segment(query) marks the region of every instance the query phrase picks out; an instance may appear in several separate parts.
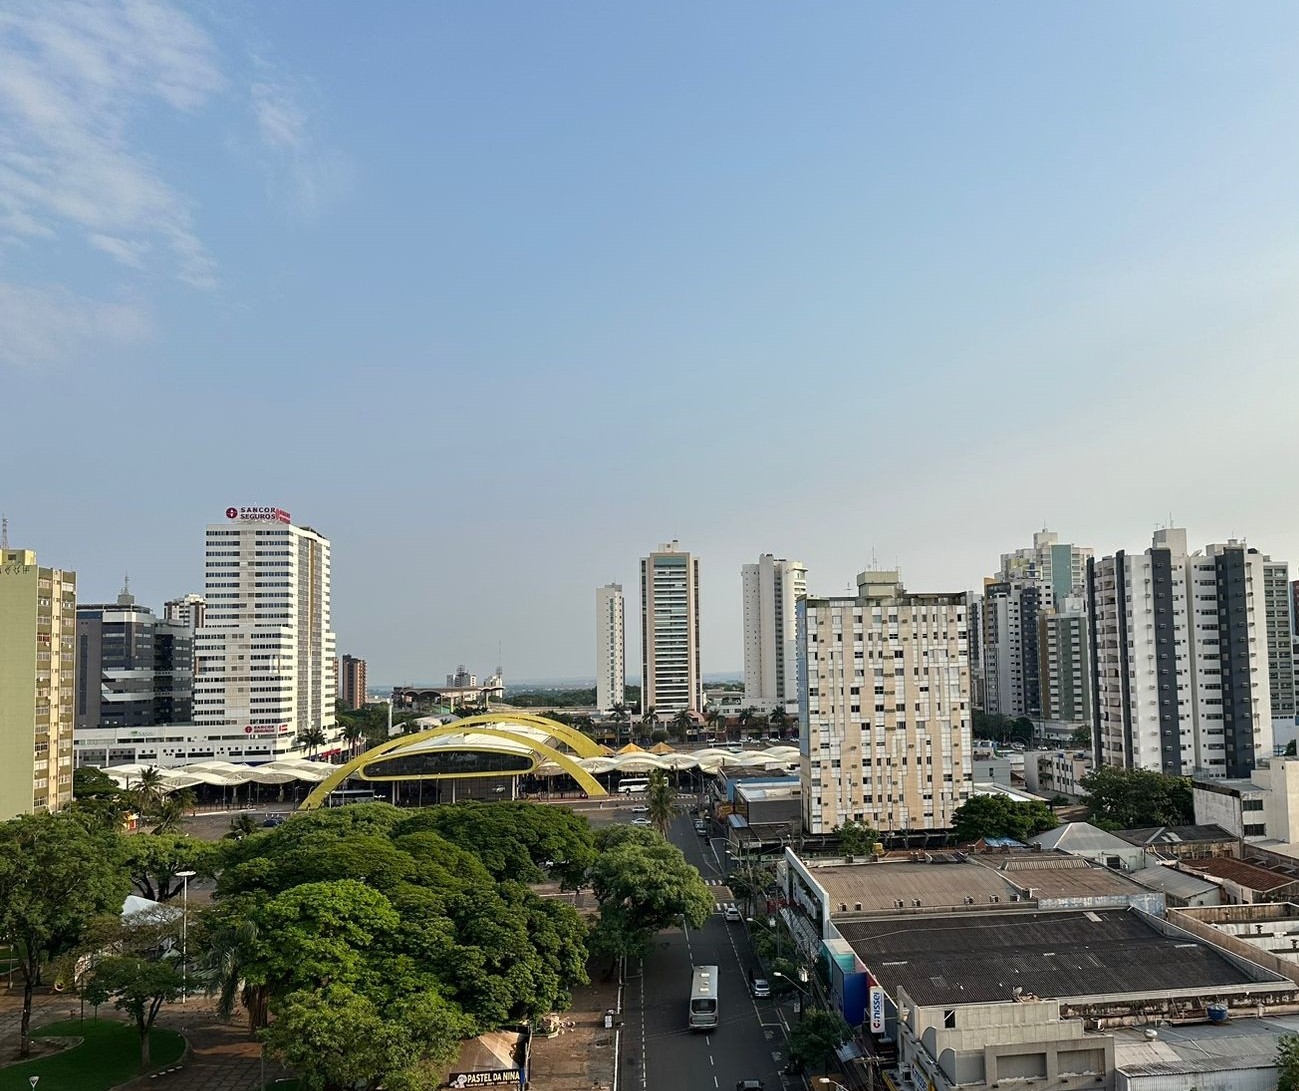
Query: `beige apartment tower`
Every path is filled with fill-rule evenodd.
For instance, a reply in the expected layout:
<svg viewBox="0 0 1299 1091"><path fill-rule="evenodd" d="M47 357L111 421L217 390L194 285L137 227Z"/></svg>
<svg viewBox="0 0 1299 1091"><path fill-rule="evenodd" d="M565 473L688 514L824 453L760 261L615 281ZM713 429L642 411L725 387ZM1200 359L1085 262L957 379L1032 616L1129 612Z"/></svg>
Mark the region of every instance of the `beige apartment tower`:
<svg viewBox="0 0 1299 1091"><path fill-rule="evenodd" d="M641 560L642 656L642 712L653 707L660 718L684 710L700 712L703 707L700 636L699 591L699 558L680 550L675 539Z"/></svg>
<svg viewBox="0 0 1299 1091"><path fill-rule="evenodd" d="M970 796L972 783L970 685L965 593L906 593L896 571L866 571L857 576L858 594L855 598L806 598L798 606L801 772L806 832L825 833L846 822L859 821L886 833L950 828L955 810Z"/></svg>
<svg viewBox="0 0 1299 1091"><path fill-rule="evenodd" d="M22 814L63 808L72 798L76 595L75 572L39 567L33 550L4 550L0 552L0 821Z"/></svg>
<svg viewBox="0 0 1299 1091"><path fill-rule="evenodd" d="M345 707L353 710L363 708L367 700L367 660L345 654L337 662L337 693Z"/></svg>

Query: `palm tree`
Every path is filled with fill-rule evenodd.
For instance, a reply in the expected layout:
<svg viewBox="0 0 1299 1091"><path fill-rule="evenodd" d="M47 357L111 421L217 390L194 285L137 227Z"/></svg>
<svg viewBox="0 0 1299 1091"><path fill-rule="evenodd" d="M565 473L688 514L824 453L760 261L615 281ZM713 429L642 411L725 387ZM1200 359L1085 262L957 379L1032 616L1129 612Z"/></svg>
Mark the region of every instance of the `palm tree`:
<svg viewBox="0 0 1299 1091"><path fill-rule="evenodd" d="M673 717L671 724L673 731L673 735L679 742L686 738L687 733L694 723L693 717L689 710L682 709Z"/></svg>
<svg viewBox="0 0 1299 1091"><path fill-rule="evenodd" d="M724 718L723 714L718 707L713 707L708 709L705 715L705 720L711 729L714 743L717 741L718 725Z"/></svg>
<svg viewBox="0 0 1299 1091"><path fill-rule="evenodd" d="M186 812L195 806L194 792L190 789L186 789L181 792L165 797L156 804L151 815L155 823L151 832L157 834L180 832Z"/></svg>
<svg viewBox="0 0 1299 1091"><path fill-rule="evenodd" d="M297 740L300 746L308 749L310 756L314 757L321 747L327 742L327 738L322 728L317 725L300 730L297 734Z"/></svg>
<svg viewBox="0 0 1299 1091"><path fill-rule="evenodd" d="M166 794L164 778L160 770L151 766L142 771L133 790L138 801L140 812L147 814L153 814Z"/></svg>
<svg viewBox="0 0 1299 1091"><path fill-rule="evenodd" d="M771 712L769 716L769 723L783 738L784 732L789 724L789 717L782 707L776 707Z"/></svg>
<svg viewBox="0 0 1299 1091"><path fill-rule="evenodd" d="M245 837L250 836L258 831L258 824L251 814L242 813L232 818L230 825L230 831L226 836L233 840L239 840Z"/></svg>
<svg viewBox="0 0 1299 1091"><path fill-rule="evenodd" d="M649 775L649 783L646 800L648 807L648 816L652 824L662 836L666 837L669 826L681 811L676 802L676 792L668 779L666 771L662 769L653 769Z"/></svg>
<svg viewBox="0 0 1299 1091"><path fill-rule="evenodd" d="M359 722L352 722L345 725L343 729L343 737L348 742L350 754L355 757L358 744L365 736L365 731L363 725Z"/></svg>
<svg viewBox="0 0 1299 1091"><path fill-rule="evenodd" d="M658 722L657 712L655 706L648 706L643 712L641 721L642 731L643 735L648 735L652 733Z"/></svg>
<svg viewBox="0 0 1299 1091"><path fill-rule="evenodd" d="M630 723L631 714L626 704L619 702L612 704L611 713L611 718L615 726L615 741L621 741L622 727Z"/></svg>
<svg viewBox="0 0 1299 1091"><path fill-rule="evenodd" d="M209 945L199 959L196 975L204 982L207 994L218 993L216 1009L219 1017L227 1020L234 1012L237 998L241 1000L247 1013L250 1038L255 1036L257 1030L267 1025L270 991L266 984L251 984L245 979L244 970L255 953L259 936L256 924L244 917L235 921L225 920L211 931Z"/></svg>

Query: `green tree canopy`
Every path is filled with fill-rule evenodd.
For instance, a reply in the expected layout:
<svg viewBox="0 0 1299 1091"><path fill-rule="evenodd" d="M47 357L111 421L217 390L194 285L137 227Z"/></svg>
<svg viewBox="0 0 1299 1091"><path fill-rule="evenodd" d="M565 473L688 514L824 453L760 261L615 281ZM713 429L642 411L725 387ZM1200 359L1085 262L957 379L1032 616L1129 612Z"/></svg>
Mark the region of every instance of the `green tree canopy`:
<svg viewBox="0 0 1299 1091"><path fill-rule="evenodd" d="M471 1029L455 1008L433 992L405 998L386 1007L344 984L331 984L322 989L293 992L278 1007L277 1018L262 1034L269 1050L299 1074L304 1087L317 1091L353 1091L357 1088L373 1089L382 1086L393 1091L412 1091L439 1086L438 1068L454 1058L460 1041Z"/></svg>
<svg viewBox="0 0 1299 1091"><path fill-rule="evenodd" d="M833 831L839 838L839 848L844 855L859 856L868 855L879 840L879 831L860 822L850 821L842 824Z"/></svg>
<svg viewBox="0 0 1299 1091"><path fill-rule="evenodd" d="M1085 798L1091 822L1105 829L1128 829L1168 825L1186 825L1195 822L1191 781L1187 778L1144 769L1123 769L1106 766L1095 770L1079 781L1087 794Z"/></svg>
<svg viewBox="0 0 1299 1091"><path fill-rule="evenodd" d="M833 1058L836 1050L851 1038L852 1030L838 1013L819 1009L811 1009L804 1012L801 1020L794 1025L789 1036L789 1048L791 1060L797 1065L811 1069L824 1068Z"/></svg>
<svg viewBox="0 0 1299 1091"><path fill-rule="evenodd" d="M121 861L121 838L117 833L88 824L75 814L41 814L22 816L0 825L0 936L6 936L13 947L25 982L20 1030L20 1055L29 1056L32 992L43 964L78 947L90 921L103 913L119 913L130 886Z"/></svg>
<svg viewBox="0 0 1299 1091"><path fill-rule="evenodd" d="M987 837L1007 837L1022 841L1042 832L1055 828L1060 823L1046 803L1039 800L1019 802L999 794L972 796L954 814L953 829L957 842L968 843Z"/></svg>
<svg viewBox="0 0 1299 1091"><path fill-rule="evenodd" d="M257 1027L282 1008L288 995L339 983L363 997L381 1014L403 999L432 991L457 1008L468 1025L482 1030L568 1006L573 985L586 981L586 930L571 906L539 897L518 879L542 878L537 861L549 853L579 876L595 852L586 821L565 810L528 804L494 803L437 807L413 813L374 803L295 817L272 832L225 844L233 862L220 875L217 904L204 922L211 987L229 1001L242 993Z"/></svg>
<svg viewBox="0 0 1299 1091"><path fill-rule="evenodd" d="M1277 1085L1276 1091L1299 1091L1299 1035L1292 1033L1285 1033L1278 1038L1276 1053Z"/></svg>
<svg viewBox="0 0 1299 1091"><path fill-rule="evenodd" d="M713 898L696 869L686 861L681 851L651 830L615 824L597 831L596 846L600 851L589 878L599 903L599 915L591 940L592 948L605 956L645 955L655 934L684 918L690 926L701 927L713 910Z"/></svg>
<svg viewBox="0 0 1299 1091"><path fill-rule="evenodd" d="M149 1035L162 1005L180 996L183 982L181 971L171 961L137 955L111 955L97 962L94 972L94 982L99 995L111 997L116 1007L130 1017L135 1024L139 1036L141 1069L150 1065Z"/></svg>
<svg viewBox="0 0 1299 1091"><path fill-rule="evenodd" d="M156 834L125 838L124 863L132 883L140 895L151 900L164 902L181 895L184 881L176 876L179 871L193 870L201 877L212 878L222 866L223 850L219 844L199 840L183 834Z"/></svg>

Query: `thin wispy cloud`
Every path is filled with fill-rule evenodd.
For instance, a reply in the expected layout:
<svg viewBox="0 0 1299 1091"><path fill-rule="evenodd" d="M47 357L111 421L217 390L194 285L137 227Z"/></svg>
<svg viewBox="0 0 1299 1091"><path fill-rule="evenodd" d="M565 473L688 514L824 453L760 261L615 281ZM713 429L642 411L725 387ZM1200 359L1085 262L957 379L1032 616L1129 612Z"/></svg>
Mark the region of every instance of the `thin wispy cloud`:
<svg viewBox="0 0 1299 1091"><path fill-rule="evenodd" d="M309 96L311 87L303 81L291 79L265 59L255 58L257 74L249 89L249 101L263 151L262 160L274 183L274 188L285 196L291 209L300 215L313 216L340 198L351 185L351 168L345 160L321 141L314 130L314 113L303 106L303 100Z"/></svg>
<svg viewBox="0 0 1299 1091"><path fill-rule="evenodd" d="M215 283L215 265L195 231L190 204L133 139L133 122L143 111L160 106L191 113L226 86L212 41L188 16L169 4L137 0L84 2L19 4L0 11L0 234L25 238L74 235L129 267L138 268L151 250L165 260L164 271L200 289Z"/></svg>
<svg viewBox="0 0 1299 1091"><path fill-rule="evenodd" d="M44 367L95 348L127 346L146 340L152 334L152 323L146 311L140 305L102 302L86 299L63 289L38 289L0 281L0 365L19 367Z"/></svg>
<svg viewBox="0 0 1299 1091"><path fill-rule="evenodd" d="M159 123L211 124L217 107L225 108L216 123L256 134L236 168L271 171L278 202L312 215L340 189L337 161L315 134L311 115L302 105L304 82L248 54L242 42L223 52L205 27L170 0L0 0L0 307L0 336L13 335L8 346L0 346L0 361L50 361L79 344L87 330L113 339L115 329L135 337L148 327L117 304L97 301L60 285L21 286L17 262L34 255L77 261L75 245L85 246L85 259L106 255L126 279L174 280L204 292L218 285L218 268L198 224L200 208L185 184L185 163L167 161L168 147L149 143ZM21 302L34 303L26 314L14 315L7 309ZM40 330L42 320L65 323L63 329Z"/></svg>

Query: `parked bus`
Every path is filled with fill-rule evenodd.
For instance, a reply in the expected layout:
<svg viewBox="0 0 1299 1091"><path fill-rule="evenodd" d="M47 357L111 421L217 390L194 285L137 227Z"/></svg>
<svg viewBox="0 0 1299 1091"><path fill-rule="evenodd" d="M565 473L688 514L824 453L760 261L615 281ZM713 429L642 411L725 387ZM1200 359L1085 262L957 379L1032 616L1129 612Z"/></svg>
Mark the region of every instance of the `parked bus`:
<svg viewBox="0 0 1299 1091"><path fill-rule="evenodd" d="M634 778L620 780L616 790L620 794L638 794L648 792L649 783L648 779L642 779Z"/></svg>
<svg viewBox="0 0 1299 1091"><path fill-rule="evenodd" d="M718 967L714 965L693 966L688 1026L692 1030L706 1030L716 1028L719 1024L718 995Z"/></svg>
<svg viewBox="0 0 1299 1091"><path fill-rule="evenodd" d="M328 807L335 807L355 803L367 803L381 801L385 798L371 789L361 789L347 788L345 789L336 789L330 792L324 804Z"/></svg>

